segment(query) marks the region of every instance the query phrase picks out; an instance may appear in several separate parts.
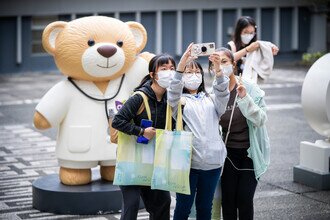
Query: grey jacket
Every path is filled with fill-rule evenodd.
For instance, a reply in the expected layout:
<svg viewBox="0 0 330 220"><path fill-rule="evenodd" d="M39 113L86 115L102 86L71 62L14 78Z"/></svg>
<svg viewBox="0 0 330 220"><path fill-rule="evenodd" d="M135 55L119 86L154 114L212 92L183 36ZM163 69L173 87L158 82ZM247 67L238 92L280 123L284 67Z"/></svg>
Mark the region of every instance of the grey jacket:
<svg viewBox="0 0 330 220"><path fill-rule="evenodd" d="M219 122L220 118L225 111L229 97L229 92L228 87L229 81L228 77L220 77L215 80L213 86L213 94L206 95L203 91L196 95L182 94L184 84L182 81L182 74L176 73L167 91L168 97L168 102L173 108L174 116L176 119L177 105L182 96L184 100L183 119L186 125L185 125L184 130L193 132L193 151L191 164L191 168L195 169L208 170L219 168L223 165L227 154L224 143L219 133Z"/></svg>

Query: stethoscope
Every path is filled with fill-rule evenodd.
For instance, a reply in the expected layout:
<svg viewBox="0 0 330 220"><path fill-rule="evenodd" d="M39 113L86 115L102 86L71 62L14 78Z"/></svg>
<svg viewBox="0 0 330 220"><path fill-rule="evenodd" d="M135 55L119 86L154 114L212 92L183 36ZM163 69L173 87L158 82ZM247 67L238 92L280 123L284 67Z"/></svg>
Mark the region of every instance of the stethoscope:
<svg viewBox="0 0 330 220"><path fill-rule="evenodd" d="M107 119L108 122L109 120L109 115L107 107L107 102L113 99L118 95L120 91L124 80L125 75L126 74L122 75L119 87L117 91L112 97L103 99L96 98L91 96L86 93L75 83L71 77L68 77L68 79L75 87L79 91L87 97L93 100L103 102L105 103L105 111Z"/></svg>

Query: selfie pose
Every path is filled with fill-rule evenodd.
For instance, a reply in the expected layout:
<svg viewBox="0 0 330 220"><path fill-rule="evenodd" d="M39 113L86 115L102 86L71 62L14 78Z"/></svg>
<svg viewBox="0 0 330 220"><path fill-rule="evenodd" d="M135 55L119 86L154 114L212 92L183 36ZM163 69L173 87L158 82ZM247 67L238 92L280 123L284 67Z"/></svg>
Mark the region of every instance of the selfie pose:
<svg viewBox="0 0 330 220"><path fill-rule="evenodd" d="M226 74L230 79L229 87L230 95L229 101L225 112L222 116L220 122L223 138L225 142L227 150L227 157L225 162L221 179L222 199L222 211L224 220L237 220L237 211L240 220L253 220L253 199L259 177L267 170L269 163L269 140L265 124L267 119L266 110L266 106L263 98L265 93L255 84L243 78L234 75L236 68L233 53L225 48L216 49L221 59L220 68L225 76ZM211 64L210 69L214 68Z"/></svg>
<svg viewBox="0 0 330 220"><path fill-rule="evenodd" d="M203 69L199 63L193 59L197 57L191 57L191 49L193 44L190 44L180 61L176 72L168 90L168 102L173 107L174 116L177 111L179 101L181 101L183 112L184 130L189 131L193 133L193 149L190 174L189 178L190 182L190 195L176 193L176 205L174 213L174 220L179 220L188 219L189 214L195 199L197 219L204 220L211 219L212 201L216 186L219 180L220 172L226 156L226 149L219 133L219 119L224 112L229 98L228 83L229 81L217 67L216 70L216 79L213 86L214 94L207 94L205 90ZM211 54L208 59L218 67L220 62L220 57L216 54Z"/></svg>
<svg viewBox="0 0 330 220"><path fill-rule="evenodd" d="M170 56L166 54L161 54L152 58L149 64L149 73L142 81L140 85L134 90L143 92L148 98L148 102L150 107L152 126L150 126L146 110L143 107L143 98L138 93L129 98L115 116L112 123L112 127L129 135L134 135L139 137L138 140L141 143L150 140L155 137L156 128L163 129L165 128L166 112L167 101L166 88L167 88L176 68L174 59ZM171 200L169 192L160 190L151 190L150 186L141 186L133 185L127 186L121 185L120 187L123 198L123 205L122 209L121 220L136 220L139 208L140 196L142 197L146 210L149 212L151 220L170 220L170 206ZM141 121L145 121L146 122L141 124Z"/></svg>
<svg viewBox="0 0 330 220"><path fill-rule="evenodd" d="M234 54L234 58L237 63L237 75L243 73L245 62L246 55L260 48L260 47L265 48L269 47L270 55L277 55L279 48L275 45L269 42L261 41L257 41L257 28L256 23L253 18L248 16L244 16L239 18L236 24L234 32L232 41L228 42L226 47L231 50ZM273 68L270 65L269 68Z"/></svg>

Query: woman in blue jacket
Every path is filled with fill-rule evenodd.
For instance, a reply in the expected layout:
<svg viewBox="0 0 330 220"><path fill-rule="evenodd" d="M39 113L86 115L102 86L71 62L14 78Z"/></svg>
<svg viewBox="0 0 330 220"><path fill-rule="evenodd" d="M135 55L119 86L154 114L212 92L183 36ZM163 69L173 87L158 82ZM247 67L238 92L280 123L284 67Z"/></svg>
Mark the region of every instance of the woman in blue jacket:
<svg viewBox="0 0 330 220"><path fill-rule="evenodd" d="M236 68L233 53L229 50L225 48L221 48L216 51L220 56L220 68L224 75L228 76L230 80L229 86L230 96L226 110L222 116L220 122L223 138L225 142L227 151L227 156L223 170L223 174L221 178L223 220L237 219L237 210L240 219L253 219L253 199L258 180L262 174L266 171L269 164L269 140L265 124L267 119L266 106L263 98L265 93L255 84L246 79L235 76L234 72Z"/></svg>

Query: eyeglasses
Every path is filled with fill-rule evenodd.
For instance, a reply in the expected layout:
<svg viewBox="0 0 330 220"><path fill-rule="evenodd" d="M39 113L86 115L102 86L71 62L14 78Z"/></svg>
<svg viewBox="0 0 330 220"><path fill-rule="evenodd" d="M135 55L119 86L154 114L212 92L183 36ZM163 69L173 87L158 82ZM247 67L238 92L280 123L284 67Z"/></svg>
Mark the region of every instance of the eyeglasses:
<svg viewBox="0 0 330 220"><path fill-rule="evenodd" d="M195 75L199 78L203 77L201 76L203 75L199 72L184 72L185 75L187 75L185 76L189 78L193 76L194 75Z"/></svg>

